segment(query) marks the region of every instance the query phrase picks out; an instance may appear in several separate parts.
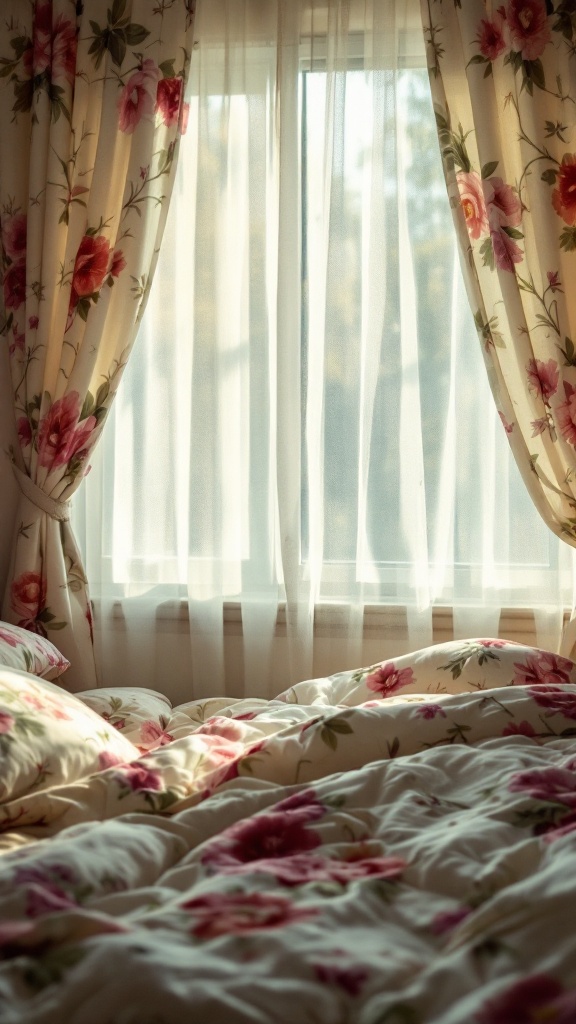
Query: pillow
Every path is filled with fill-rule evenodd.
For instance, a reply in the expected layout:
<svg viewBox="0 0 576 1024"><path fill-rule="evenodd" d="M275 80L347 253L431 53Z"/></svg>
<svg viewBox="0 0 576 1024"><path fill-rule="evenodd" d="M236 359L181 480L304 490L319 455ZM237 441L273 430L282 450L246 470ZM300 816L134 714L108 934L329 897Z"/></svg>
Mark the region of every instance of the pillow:
<svg viewBox="0 0 576 1024"><path fill-rule="evenodd" d="M23 628L0 621L0 665L22 670L31 673L48 680L53 680L66 671L70 663L49 640L40 635Z"/></svg>
<svg viewBox="0 0 576 1024"><path fill-rule="evenodd" d="M0 801L16 798L30 791L37 791L77 780L112 763L131 761L139 756L138 750L123 736L74 696L52 683L14 669L0 668Z"/></svg>
<svg viewBox="0 0 576 1024"><path fill-rule="evenodd" d="M166 730L172 706L168 698L159 692L149 689L137 687L120 687L109 689L104 688L81 692L75 695L119 731L142 751L150 751L171 742L173 738Z"/></svg>

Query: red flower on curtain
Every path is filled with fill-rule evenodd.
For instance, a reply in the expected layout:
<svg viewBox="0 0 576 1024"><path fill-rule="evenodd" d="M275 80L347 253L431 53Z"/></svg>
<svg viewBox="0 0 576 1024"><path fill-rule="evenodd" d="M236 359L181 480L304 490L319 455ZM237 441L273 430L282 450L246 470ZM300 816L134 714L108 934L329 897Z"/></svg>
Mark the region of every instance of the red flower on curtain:
<svg viewBox="0 0 576 1024"><path fill-rule="evenodd" d="M77 252L73 274L70 304L75 305L79 298L94 294L101 286L108 271L110 259L110 245L104 236L84 235Z"/></svg>
<svg viewBox="0 0 576 1024"><path fill-rule="evenodd" d="M492 61L496 59L506 48L506 42L504 37L505 17L505 12L503 6L497 10L492 21L483 19L481 20L478 31L477 40L480 51L487 60Z"/></svg>
<svg viewBox="0 0 576 1024"><path fill-rule="evenodd" d="M473 171L467 172L459 171L457 175L457 182L460 195L460 201L465 216L468 232L471 239L477 239L488 234L489 230L489 224L482 182L478 173Z"/></svg>
<svg viewBox="0 0 576 1024"><path fill-rule="evenodd" d="M2 245L7 256L13 261L25 256L26 252L27 230L27 218L25 214L21 213L17 213L4 219L2 223Z"/></svg>
<svg viewBox="0 0 576 1024"><path fill-rule="evenodd" d="M26 299L26 263L25 259L20 259L9 266L6 271L4 277L3 285L5 305L9 309L17 310Z"/></svg>
<svg viewBox="0 0 576 1024"><path fill-rule="evenodd" d="M547 405L549 400L557 391L559 379L559 371L557 362L551 359L546 362L532 358L527 365L528 381L529 388L537 397L541 397Z"/></svg>
<svg viewBox="0 0 576 1024"><path fill-rule="evenodd" d="M156 84L160 75L159 70L152 59L146 59L142 64L139 70L131 76L118 97L119 129L128 134L132 134L142 118L153 114L156 101Z"/></svg>
<svg viewBox="0 0 576 1024"><path fill-rule="evenodd" d="M510 35L512 50L521 53L523 60L532 61L540 56L551 39L551 34L544 0L509 0L506 13Z"/></svg>
<svg viewBox="0 0 576 1024"><path fill-rule="evenodd" d="M64 78L71 83L75 75L77 49L76 26L61 14L52 25L52 2L50 1L36 6L34 29L33 65L34 75L38 76L49 70L51 79Z"/></svg>
<svg viewBox="0 0 576 1024"><path fill-rule="evenodd" d="M23 573L13 581L11 589L11 602L13 610L21 620L35 620L44 607L46 598L46 582L38 573L30 571Z"/></svg>
<svg viewBox="0 0 576 1024"><path fill-rule="evenodd" d="M564 154L558 173L557 185L552 194L552 203L557 213L567 224L572 225L576 224L576 154Z"/></svg>
<svg viewBox="0 0 576 1024"><path fill-rule="evenodd" d="M178 123L182 92L182 79L178 77L164 78L158 82L155 110L161 114L164 123L168 128Z"/></svg>
<svg viewBox="0 0 576 1024"><path fill-rule="evenodd" d="M90 416L79 422L81 408L79 392L72 392L54 402L46 415L40 422L38 430L38 446L39 464L52 470L67 464L74 455L85 447L90 436L97 423L95 416Z"/></svg>
<svg viewBox="0 0 576 1024"><path fill-rule="evenodd" d="M564 389L566 398L564 403L560 404L556 409L556 416L559 427L563 437L571 444L576 446L576 389L565 380Z"/></svg>

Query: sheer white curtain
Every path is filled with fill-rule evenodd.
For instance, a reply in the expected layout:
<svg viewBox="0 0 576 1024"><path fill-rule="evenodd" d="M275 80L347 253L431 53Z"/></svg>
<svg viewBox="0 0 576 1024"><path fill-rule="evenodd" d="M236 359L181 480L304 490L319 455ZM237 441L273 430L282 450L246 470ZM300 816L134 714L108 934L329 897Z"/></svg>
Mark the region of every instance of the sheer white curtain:
<svg viewBox="0 0 576 1024"><path fill-rule="evenodd" d="M452 608L455 636L498 634L501 607L533 607L539 643L556 646L564 604L571 602L572 554L548 532L525 493L493 406L461 277L440 163L417 4L403 0L200 0L197 8L189 119L156 277L141 331L104 437L74 511L75 528L83 546L96 611L96 641L103 686L133 682L162 689L177 700L226 693L270 696L298 680L432 643L434 608ZM366 632L367 611L379 627Z"/></svg>

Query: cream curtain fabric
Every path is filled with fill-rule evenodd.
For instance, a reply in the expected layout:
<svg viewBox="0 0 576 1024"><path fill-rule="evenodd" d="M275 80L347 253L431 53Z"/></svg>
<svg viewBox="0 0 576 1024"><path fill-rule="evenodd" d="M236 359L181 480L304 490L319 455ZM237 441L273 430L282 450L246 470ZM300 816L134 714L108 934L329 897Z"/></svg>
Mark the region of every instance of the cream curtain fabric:
<svg viewBox="0 0 576 1024"><path fill-rule="evenodd" d="M147 0L87 0L79 5L66 0L38 0L33 4L5 0L0 35L0 191L5 335L10 348L13 395L19 440L13 463L22 493L3 617L51 637L73 664L65 682L74 690L95 685L90 606L83 564L69 524L69 500L89 468L91 452L100 435L124 369L151 284L173 180L178 141L186 115L183 93L192 43L193 4L186 2L150 4Z"/></svg>
<svg viewBox="0 0 576 1024"><path fill-rule="evenodd" d="M155 281L135 348L89 474L74 501L74 527L84 554L96 609L95 638L103 684L131 681L162 689L177 701L220 694L273 696L290 683L415 649L432 641L434 609L449 606L449 636L496 635L502 606L535 606L540 645L556 644L570 578L569 555L542 524L522 485L490 397L462 279L438 149L418 2L387 0L229 0L199 0L190 77L190 113Z"/></svg>
<svg viewBox="0 0 576 1024"><path fill-rule="evenodd" d="M542 0L509 0L503 5L484 0L469 0L463 5L423 0L422 13L428 48L428 65L445 172L462 254L462 266L492 388L502 423L525 483L542 518L559 537L576 547L576 290L574 283L576 263L576 59L575 55L576 21L572 4L549 5ZM575 626L564 637L563 651L571 652Z"/></svg>

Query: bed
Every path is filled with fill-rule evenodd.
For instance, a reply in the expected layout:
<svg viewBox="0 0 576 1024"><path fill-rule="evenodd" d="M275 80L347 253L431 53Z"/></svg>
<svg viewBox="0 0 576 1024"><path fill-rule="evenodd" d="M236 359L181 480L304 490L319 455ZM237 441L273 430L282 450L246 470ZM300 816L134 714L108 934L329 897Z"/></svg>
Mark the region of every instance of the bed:
<svg viewBox="0 0 576 1024"><path fill-rule="evenodd" d="M97 690L72 697L55 682L10 667L0 668L0 1021L4 1024L268 1024L527 1024L576 1022L576 664L555 654L498 640L473 640L440 645L364 669L300 683L271 701L214 699L171 707L159 692L133 689Z"/></svg>

